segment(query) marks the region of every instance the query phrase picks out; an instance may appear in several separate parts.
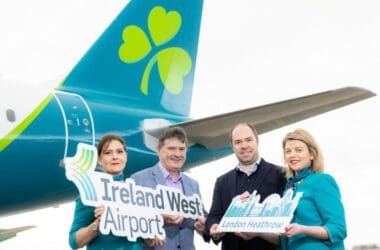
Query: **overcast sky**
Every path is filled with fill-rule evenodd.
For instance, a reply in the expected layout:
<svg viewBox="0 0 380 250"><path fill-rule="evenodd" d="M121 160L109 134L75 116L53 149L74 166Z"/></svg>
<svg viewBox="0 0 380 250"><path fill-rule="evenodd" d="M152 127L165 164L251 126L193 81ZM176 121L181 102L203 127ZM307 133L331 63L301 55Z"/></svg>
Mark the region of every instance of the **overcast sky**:
<svg viewBox="0 0 380 250"><path fill-rule="evenodd" d="M206 0L204 4L200 41L197 60L191 117L198 118L255 106L345 86L361 86L380 94L380 3L376 1L333 1L329 0L309 1L247 1ZM125 5L126 1L114 0L19 1L1 0L0 5L0 73L6 78L32 83L43 83L67 73L109 23ZM326 171L335 177L340 187L345 207L348 226L347 246L357 243L380 243L378 236L378 226L380 222L380 211L376 205L380 203L380 186L378 165L380 133L380 102L378 96L260 136L260 153L267 160L282 164L280 141L286 133L296 128L308 129L316 138L325 154ZM0 243L0 249L68 249L67 236L72 217L73 203L61 206L0 219L0 229L33 224L39 226L21 234L15 239ZM200 182L204 202L209 209L215 177L234 167L236 159L232 156L192 170L190 174ZM197 239L198 250L206 246Z"/></svg>

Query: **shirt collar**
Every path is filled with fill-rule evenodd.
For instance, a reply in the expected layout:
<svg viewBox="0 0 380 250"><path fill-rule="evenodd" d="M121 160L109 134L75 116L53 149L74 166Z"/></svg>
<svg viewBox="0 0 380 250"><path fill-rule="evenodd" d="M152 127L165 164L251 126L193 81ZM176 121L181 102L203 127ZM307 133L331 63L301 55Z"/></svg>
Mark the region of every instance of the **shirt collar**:
<svg viewBox="0 0 380 250"><path fill-rule="evenodd" d="M261 157L259 157L257 161L253 164L252 163L252 167L251 170L247 172L248 171L246 171L241 167L240 163L237 164L236 169L236 170L241 172L247 174L247 176L249 176L257 171L259 165L261 161Z"/></svg>
<svg viewBox="0 0 380 250"><path fill-rule="evenodd" d="M113 176L113 180L116 181L123 181L124 179L124 175L122 174L118 175Z"/></svg>
<svg viewBox="0 0 380 250"><path fill-rule="evenodd" d="M306 178L308 176L313 173L311 167L312 166L308 166L300 171L297 175L290 177L287 181L285 189L286 190L289 188L295 188L298 184L302 182L302 180Z"/></svg>
<svg viewBox="0 0 380 250"><path fill-rule="evenodd" d="M174 180L170 175L170 174L166 169L164 166L163 167L160 161L158 164L158 165L165 179L169 179L173 181L173 182L177 182L181 180L182 178L182 174L183 176L182 172L179 172L179 176L178 179Z"/></svg>
<svg viewBox="0 0 380 250"><path fill-rule="evenodd" d="M116 181L124 181L125 177L124 178L124 173L120 173L122 174L112 176L113 180ZM106 173L103 168L99 167L101 166L96 166L95 171L98 172Z"/></svg>

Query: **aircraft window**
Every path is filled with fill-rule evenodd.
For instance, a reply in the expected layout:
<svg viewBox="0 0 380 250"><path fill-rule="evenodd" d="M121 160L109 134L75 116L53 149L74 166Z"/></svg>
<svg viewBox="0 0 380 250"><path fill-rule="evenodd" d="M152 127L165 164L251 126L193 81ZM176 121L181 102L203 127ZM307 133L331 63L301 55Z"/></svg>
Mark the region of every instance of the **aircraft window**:
<svg viewBox="0 0 380 250"><path fill-rule="evenodd" d="M7 109L6 112L6 116L8 121L11 122L15 122L16 120L16 116L15 111L11 109Z"/></svg>

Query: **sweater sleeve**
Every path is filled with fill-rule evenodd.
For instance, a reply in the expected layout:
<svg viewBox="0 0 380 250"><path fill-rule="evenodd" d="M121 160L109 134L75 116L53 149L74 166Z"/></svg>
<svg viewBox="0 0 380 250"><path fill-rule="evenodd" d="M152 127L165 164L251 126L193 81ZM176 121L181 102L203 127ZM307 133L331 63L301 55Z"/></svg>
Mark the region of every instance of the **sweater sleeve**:
<svg viewBox="0 0 380 250"><path fill-rule="evenodd" d="M223 216L224 214L222 200L221 198L223 194L221 189L222 185L222 180L220 176L216 181L213 194L212 202L210 210L206 220L206 226L209 231L211 227L214 224L218 224Z"/></svg>
<svg viewBox="0 0 380 250"><path fill-rule="evenodd" d="M329 238L331 244L337 241L341 241L345 239L347 234L346 229L346 225L344 208L341 199L339 188L336 182L332 176L327 174L321 174L318 183L319 188L315 189L315 203L321 217L323 225L327 231Z"/></svg>

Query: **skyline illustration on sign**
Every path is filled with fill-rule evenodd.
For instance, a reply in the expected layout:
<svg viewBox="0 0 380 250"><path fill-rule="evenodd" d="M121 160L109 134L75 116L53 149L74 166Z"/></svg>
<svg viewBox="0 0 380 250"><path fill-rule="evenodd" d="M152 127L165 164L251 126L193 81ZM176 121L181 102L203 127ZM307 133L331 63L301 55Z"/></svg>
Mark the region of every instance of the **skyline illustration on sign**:
<svg viewBox="0 0 380 250"><path fill-rule="evenodd" d="M236 231L245 232L283 232L285 226L289 224L292 218L299 201L302 196L302 192L298 192L293 196L293 189L288 189L285 193L282 198L277 194L273 194L269 196L260 204L260 194L258 194L256 190L251 194L248 200L244 201L240 200L240 195L236 196L232 201L221 221L218 230L226 232L232 232Z"/></svg>

